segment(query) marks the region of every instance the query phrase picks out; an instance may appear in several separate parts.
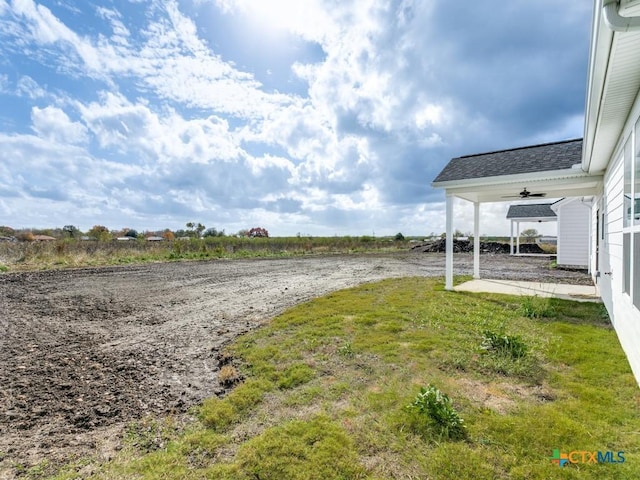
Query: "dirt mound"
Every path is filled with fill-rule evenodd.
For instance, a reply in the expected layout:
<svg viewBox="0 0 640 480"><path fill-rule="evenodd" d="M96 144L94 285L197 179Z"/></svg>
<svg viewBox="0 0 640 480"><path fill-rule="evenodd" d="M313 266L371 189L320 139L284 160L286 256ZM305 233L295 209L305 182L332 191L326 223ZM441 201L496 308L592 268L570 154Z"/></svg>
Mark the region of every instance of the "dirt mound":
<svg viewBox="0 0 640 480"><path fill-rule="evenodd" d="M435 241L423 243L412 247L413 251L425 253L444 253L446 250L446 243L445 239L440 239ZM510 254L510 245L505 243L497 242L484 242L480 241L480 253L485 254ZM453 247L454 253L468 253L473 252L473 242L468 240L453 239ZM529 254L543 254L545 253L539 245L530 243L520 245L520 253Z"/></svg>

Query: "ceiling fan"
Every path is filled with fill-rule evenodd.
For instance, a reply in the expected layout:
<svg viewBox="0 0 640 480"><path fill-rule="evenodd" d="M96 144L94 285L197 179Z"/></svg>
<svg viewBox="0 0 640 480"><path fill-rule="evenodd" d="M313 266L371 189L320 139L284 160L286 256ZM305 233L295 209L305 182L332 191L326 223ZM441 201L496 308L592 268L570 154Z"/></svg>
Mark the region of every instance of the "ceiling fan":
<svg viewBox="0 0 640 480"><path fill-rule="evenodd" d="M545 197L547 193L533 193L528 191L525 187L518 195L504 196L501 198L519 198L524 199L536 197Z"/></svg>

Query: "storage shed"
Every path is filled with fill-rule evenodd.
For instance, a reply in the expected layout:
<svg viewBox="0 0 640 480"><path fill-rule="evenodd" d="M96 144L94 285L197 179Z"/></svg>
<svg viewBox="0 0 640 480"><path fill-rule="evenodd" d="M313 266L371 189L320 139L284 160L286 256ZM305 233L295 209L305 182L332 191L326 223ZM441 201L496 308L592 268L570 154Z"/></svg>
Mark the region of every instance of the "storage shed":
<svg viewBox="0 0 640 480"><path fill-rule="evenodd" d="M556 213L558 220L558 229L557 262L558 266L586 269L590 266L590 242L591 224L590 226L592 201L591 197L575 197L571 198L565 198L551 205L551 209Z"/></svg>

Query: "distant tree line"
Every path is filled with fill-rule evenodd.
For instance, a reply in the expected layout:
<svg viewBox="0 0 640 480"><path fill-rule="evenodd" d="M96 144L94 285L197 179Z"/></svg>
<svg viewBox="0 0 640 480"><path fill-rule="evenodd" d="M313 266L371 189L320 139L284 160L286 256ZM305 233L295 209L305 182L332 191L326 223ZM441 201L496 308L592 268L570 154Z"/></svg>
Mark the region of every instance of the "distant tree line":
<svg viewBox="0 0 640 480"><path fill-rule="evenodd" d="M125 227L116 230L110 229L103 225L95 225L88 230L84 232L74 225L66 225L61 228L27 229L17 229L7 226L0 226L0 238L24 241L31 241L44 236L59 240L67 239L86 240L108 241L120 238L137 239L147 239L151 237L162 238L168 241L183 238L227 237L225 230L213 227L207 228L203 223L187 222L184 229L178 229L174 231L170 229L138 232L138 230L129 227ZM264 227L253 227L249 229L243 229L229 236L256 238L254 237L269 237L269 233Z"/></svg>

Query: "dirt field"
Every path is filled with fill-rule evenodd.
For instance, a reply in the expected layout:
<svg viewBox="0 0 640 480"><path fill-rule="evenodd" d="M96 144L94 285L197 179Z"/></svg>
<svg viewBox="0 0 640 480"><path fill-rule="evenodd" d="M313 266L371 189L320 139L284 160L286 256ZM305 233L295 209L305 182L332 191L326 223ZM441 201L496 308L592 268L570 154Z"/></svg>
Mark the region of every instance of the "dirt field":
<svg viewBox="0 0 640 480"><path fill-rule="evenodd" d="M170 263L135 266L9 274L0 275L0 478L13 478L16 464L31 466L46 458L55 463L86 454L105 459L116 449L125 424L148 414L182 412L207 397L222 392L216 380L219 350L238 335L257 326L291 306L338 289L394 276L444 276L444 254L405 253L384 255L323 256L276 259ZM503 254L481 259L483 277L589 284L590 278L583 273L548 270L549 258L513 258ZM455 259L456 273L472 273L472 256L459 254Z"/></svg>

